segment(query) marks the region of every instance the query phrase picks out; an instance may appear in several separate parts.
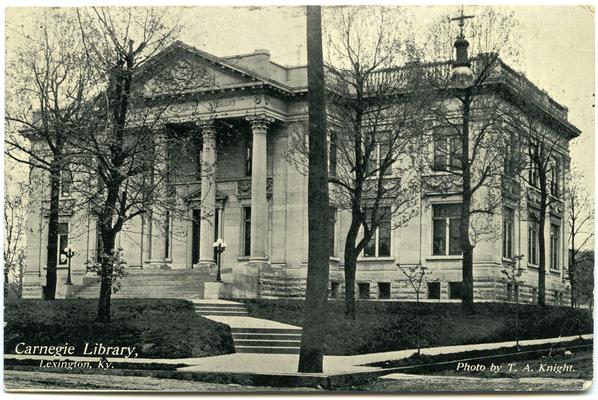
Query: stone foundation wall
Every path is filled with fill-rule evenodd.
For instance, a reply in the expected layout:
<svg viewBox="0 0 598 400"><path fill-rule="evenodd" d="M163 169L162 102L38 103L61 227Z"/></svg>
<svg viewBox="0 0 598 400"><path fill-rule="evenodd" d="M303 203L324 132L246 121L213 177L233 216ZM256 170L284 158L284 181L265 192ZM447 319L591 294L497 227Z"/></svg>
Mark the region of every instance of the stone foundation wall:
<svg viewBox="0 0 598 400"><path fill-rule="evenodd" d="M262 298L276 297L289 298L297 298L305 296L307 278L306 277L307 273L306 269L287 269L282 266L272 265L261 269L258 281L259 283L259 293Z"/></svg>
<svg viewBox="0 0 598 400"><path fill-rule="evenodd" d="M360 299L360 285L369 285L369 294L368 299L385 299L405 301L416 301L416 293L409 281L405 278L401 279L395 270L363 271L357 271L355 295ZM286 269L281 266L271 266L260 271L259 284L260 297L300 298L305 296L307 268L295 269ZM489 301L504 302L515 301L515 293L512 288L510 296L506 282L499 275L495 276L477 277L474 281L474 300L479 301ZM547 279L546 301L547 305L570 305L570 292L568 286L560 282L553 282ZM346 289L343 269L332 264L330 271L329 293L331 298L343 299ZM429 299L428 284L423 282L419 295L421 301L432 302L452 301L459 302L459 298L451 298L449 281L438 278L431 278L428 282L438 282L440 286L440 299ZM532 304L536 302L534 292L535 284L523 283L519 287L517 295L520 304ZM391 285L384 289L379 283ZM382 297L388 294L388 288L390 293L390 297ZM556 290L560 296L553 295ZM386 293L381 293L382 288Z"/></svg>

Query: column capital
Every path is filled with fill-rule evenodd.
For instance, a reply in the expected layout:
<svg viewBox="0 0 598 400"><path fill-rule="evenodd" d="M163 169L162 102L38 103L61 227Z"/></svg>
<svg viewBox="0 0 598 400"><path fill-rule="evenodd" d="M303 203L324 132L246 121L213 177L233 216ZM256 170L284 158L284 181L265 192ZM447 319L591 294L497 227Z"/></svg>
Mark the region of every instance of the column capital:
<svg viewBox="0 0 598 400"><path fill-rule="evenodd" d="M203 135L215 135L215 119L200 119L196 122L201 131Z"/></svg>
<svg viewBox="0 0 598 400"><path fill-rule="evenodd" d="M268 126L276 120L274 118L269 116L264 113L260 113L258 114L248 115L244 118L250 122L254 131L267 131Z"/></svg>

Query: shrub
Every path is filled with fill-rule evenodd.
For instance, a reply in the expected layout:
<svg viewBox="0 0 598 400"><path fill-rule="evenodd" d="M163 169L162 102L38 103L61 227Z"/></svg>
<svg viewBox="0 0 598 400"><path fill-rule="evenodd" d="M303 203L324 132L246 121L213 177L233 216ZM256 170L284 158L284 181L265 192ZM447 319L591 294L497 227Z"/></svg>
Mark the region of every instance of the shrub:
<svg viewBox="0 0 598 400"><path fill-rule="evenodd" d="M55 345L68 343L81 350L86 342L102 343L107 346L135 346L140 357L155 358L171 358L200 357L232 353L234 349L229 326L196 315L193 303L184 300L166 299L112 299L112 323L96 323L97 299L71 299L53 301L31 300L23 300L9 304L5 309L5 318L4 341L5 353L14 353L16 345L21 342L33 345Z"/></svg>
<svg viewBox="0 0 598 400"><path fill-rule="evenodd" d="M419 336L423 347L431 347L506 341L515 340L514 318L516 305L508 303L475 303L474 313L465 315L459 303L420 303L420 329L415 320L415 302L395 302L357 301L357 320L344 320L344 305L342 301L329 301L330 313L325 327L326 335L327 355L349 355L417 348L417 336ZM565 307L550 307L542 308L531 305L519 305L519 339L543 338L574 335L593 332L592 316L587 310L573 309ZM243 300L251 316L275 320L280 322L301 326L303 321L303 301L290 299L272 300Z"/></svg>

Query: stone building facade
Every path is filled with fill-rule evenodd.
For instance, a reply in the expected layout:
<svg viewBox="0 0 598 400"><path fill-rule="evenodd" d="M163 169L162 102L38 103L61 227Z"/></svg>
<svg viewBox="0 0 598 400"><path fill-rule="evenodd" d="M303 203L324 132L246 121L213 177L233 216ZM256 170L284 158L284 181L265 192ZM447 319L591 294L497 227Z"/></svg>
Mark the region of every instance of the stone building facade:
<svg viewBox="0 0 598 400"><path fill-rule="evenodd" d="M184 77L197 66L211 70L213 87L190 87L180 93L161 118L189 135L201 136L200 146L165 150L171 158L190 153L190 163L182 162L172 180L177 206L184 211L164 215L164 219L140 216L127 223L117 240L130 270L142 273L160 270L214 271L217 262L213 244L219 237L228 244L221 259L222 287L218 289L221 298L299 297L304 295L307 270L307 177L288 161L291 138L297 131L305 131L307 115L307 70L306 66L286 67L272 62L268 50L258 50L250 54L219 58L178 42L157 56L167 61L164 68L176 82L185 82ZM372 246L358 258L357 291L360 298L412 300L415 295L396 265L423 264L432 272L421 296L430 301L458 301L461 278L461 256L452 250L452 235L440 238L439 228L448 233L454 220L453 207L460 202L459 196L428 194L421 214L399 229L391 229L391 220L376 231ZM502 212L492 217L501 231L494 239L480 242L474 251L474 277L475 299L479 301L510 301L517 295L522 302L533 302L537 288L537 228L528 221L528 204L535 201L536 191L531 187L524 205L506 203ZM94 257L98 246L96 223L90 214L69 210L69 202L76 202L76 192L62 189L59 248L71 247L76 253L71 262L75 296L90 276L85 271L85 261ZM547 304L568 302L566 200L562 190L547 219ZM44 187L30 203L27 266L24 282L26 297L38 297L45 278L47 216L44 210ZM339 209L335 211L334 250L330 262L330 297L342 298L344 290L343 265L343 245L350 218L349 212ZM569 162L568 141L580 132L567 121L567 109L536 88L538 97L558 128L555 133L567 138L560 150L562 173L556 179L563 188ZM514 288L503 281L502 268L515 260L515 255L523 255L520 261L525 267L522 287ZM59 253L59 297L66 294L66 258ZM198 160L213 166L214 174L208 176L195 174ZM149 88L161 87L158 80L150 77L144 84ZM504 65L504 72L514 79L525 79Z"/></svg>

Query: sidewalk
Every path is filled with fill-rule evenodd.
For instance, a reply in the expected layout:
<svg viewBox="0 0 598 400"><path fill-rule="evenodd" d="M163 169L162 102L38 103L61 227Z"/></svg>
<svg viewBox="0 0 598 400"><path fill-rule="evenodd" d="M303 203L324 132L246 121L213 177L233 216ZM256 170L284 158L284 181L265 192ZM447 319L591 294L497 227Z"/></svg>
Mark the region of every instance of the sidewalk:
<svg viewBox="0 0 598 400"><path fill-rule="evenodd" d="M220 373L244 373L274 375L297 375L298 355L288 354L266 354L236 353L232 354L201 358L165 359L131 358L108 358L112 362L147 363L171 365L176 364L187 364L178 371L193 372ZM383 368L362 366L365 364L386 361L393 361L407 358L416 353L416 349L348 356L324 356L324 374L306 374L310 376L323 376L331 374L381 371ZM422 349L422 354L429 355L447 354L470 351L495 349L516 346L514 341L505 342L441 347ZM68 359L74 361L94 361L98 358L86 357L70 357L36 356L5 354L4 359L25 360L64 360ZM568 337L528 340L519 341L521 346L566 342L576 340L580 336L570 336ZM221 318L242 318L236 322L255 320L261 321L255 318L247 317L217 317ZM594 339L592 334L582 335L583 339Z"/></svg>

